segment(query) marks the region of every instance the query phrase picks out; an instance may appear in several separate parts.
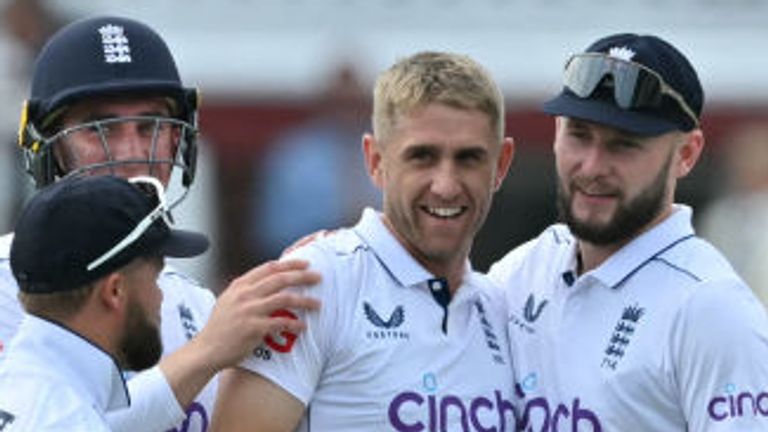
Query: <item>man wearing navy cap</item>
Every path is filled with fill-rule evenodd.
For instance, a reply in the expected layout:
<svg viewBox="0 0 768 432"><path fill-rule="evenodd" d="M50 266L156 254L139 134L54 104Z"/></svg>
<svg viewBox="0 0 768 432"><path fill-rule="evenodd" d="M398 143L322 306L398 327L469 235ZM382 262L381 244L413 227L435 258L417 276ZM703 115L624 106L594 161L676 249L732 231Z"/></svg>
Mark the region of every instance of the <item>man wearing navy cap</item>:
<svg viewBox="0 0 768 432"><path fill-rule="evenodd" d="M11 247L11 268L20 288L19 298L28 314L8 349L8 358L0 367L0 410L7 417L3 431L110 430L104 419L105 412L129 405L129 397L120 369L142 370L155 365L163 352L160 334L160 306L163 295L156 282L165 257L192 257L207 251L208 239L201 234L173 229L168 225L168 209L160 183L154 177L134 178L131 182L112 176L67 179L42 191L31 200L20 218ZM139 185L146 187L152 194L140 189Z"/></svg>
<svg viewBox="0 0 768 432"><path fill-rule="evenodd" d="M39 189L69 177L114 175L126 178L140 175L154 177L166 188L179 194L169 193L170 208L179 203L194 182L196 170L198 97L196 89L184 86L169 48L158 33L143 23L123 17L99 16L73 22L54 34L44 46L35 62L29 95L22 111L18 141L26 156L27 168ZM305 272L306 261L268 262L233 280L219 297L170 265L165 265L157 282L164 295L161 310L164 354L159 365L133 377L129 381L132 403L129 409L110 412L110 426L117 431L164 431L175 429L191 432L205 432L208 428L215 399L218 371L236 364L262 342L265 335L286 330L301 331L302 322L275 315L275 311L285 308L302 308L317 305L314 301L280 290L286 286L312 284L319 278L316 274ZM13 234L0 237L0 364L6 357L4 350L22 322L23 312L16 297L19 290L9 268L9 248Z"/></svg>
<svg viewBox="0 0 768 432"><path fill-rule="evenodd" d="M692 209L673 202L677 182L694 168L705 144L700 122L704 96L697 74L683 54L662 39L648 35L620 34L603 38L567 61L562 92L544 105L544 111L556 117L554 147L558 180L558 206L562 223L549 227L540 236L509 253L491 268L490 275L505 288L509 310L508 328L520 402L519 428L526 430L591 431L748 431L768 429L768 321L764 309L717 249L696 235L691 225Z"/></svg>

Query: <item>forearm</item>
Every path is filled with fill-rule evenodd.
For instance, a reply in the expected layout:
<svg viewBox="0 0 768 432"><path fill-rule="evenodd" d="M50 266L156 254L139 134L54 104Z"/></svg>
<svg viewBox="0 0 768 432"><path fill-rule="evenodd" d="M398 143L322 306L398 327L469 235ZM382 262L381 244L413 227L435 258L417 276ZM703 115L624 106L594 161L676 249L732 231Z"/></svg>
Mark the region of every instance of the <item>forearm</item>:
<svg viewBox="0 0 768 432"><path fill-rule="evenodd" d="M208 348L202 344L199 338L194 338L178 350L160 360L159 366L172 390L176 400L183 409L187 408L218 371L220 367L210 363L212 356L207 353Z"/></svg>

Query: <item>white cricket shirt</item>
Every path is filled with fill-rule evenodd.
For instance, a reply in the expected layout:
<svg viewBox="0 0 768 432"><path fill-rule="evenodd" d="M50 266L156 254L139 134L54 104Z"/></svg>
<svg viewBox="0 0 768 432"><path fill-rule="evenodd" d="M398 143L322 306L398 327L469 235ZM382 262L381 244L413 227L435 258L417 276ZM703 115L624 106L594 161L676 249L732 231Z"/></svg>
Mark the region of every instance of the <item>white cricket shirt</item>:
<svg viewBox="0 0 768 432"><path fill-rule="evenodd" d="M79 431L86 432L110 430L104 417L105 412L129 405L129 399L123 378L113 358L100 348L68 329L55 323L28 314L19 329L18 334L8 348L8 356L0 367L0 431L6 432L21 431Z"/></svg>
<svg viewBox="0 0 768 432"><path fill-rule="evenodd" d="M180 432L208 432L216 395L218 378L214 377L185 411L179 404L162 372L156 367L138 374L130 374L128 385L131 396L131 406L124 410L111 411L107 417L111 428L116 432L132 432L138 430L145 432L164 432L170 429ZM170 265L166 265L159 276L158 285L163 292L161 334L164 356L177 350L198 332L207 322L216 300L213 294L193 280L181 274ZM17 298L18 286L11 272L9 256L13 233L0 237L0 345L6 345L17 330L25 314ZM4 362L5 352L0 350L0 364Z"/></svg>
<svg viewBox="0 0 768 432"><path fill-rule="evenodd" d="M576 240L564 225L553 225L537 238L510 253L491 268L490 276L505 287L509 309L508 326L514 364L518 380L517 395L523 397L522 425L526 430L569 431L768 431L768 359L768 338L768 322L764 309L722 256L712 246L693 233L690 208L676 205L672 215L619 250L597 268L576 277Z"/></svg>
<svg viewBox="0 0 768 432"><path fill-rule="evenodd" d="M290 335L280 340L270 339L241 365L265 376L308 406L298 430L309 431L514 431L513 379L504 327L505 319L501 298L492 298L499 290L491 290L487 279L467 268L462 285L448 303L447 282L436 278L414 260L388 230L374 210L366 209L360 222L355 227L315 241L292 254L310 261L312 269L322 274L322 282L305 293L322 299L320 311L296 313L307 323L307 330L297 337Z"/></svg>

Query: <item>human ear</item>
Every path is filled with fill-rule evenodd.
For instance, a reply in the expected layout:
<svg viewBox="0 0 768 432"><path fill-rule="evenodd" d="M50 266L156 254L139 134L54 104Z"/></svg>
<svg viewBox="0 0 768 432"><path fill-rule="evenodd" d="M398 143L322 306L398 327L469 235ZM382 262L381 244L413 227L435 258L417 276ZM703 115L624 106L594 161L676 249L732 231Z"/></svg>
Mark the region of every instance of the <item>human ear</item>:
<svg viewBox="0 0 768 432"><path fill-rule="evenodd" d="M383 186L383 176L381 162L382 164L382 155L375 138L372 134L365 134L363 137L363 143L362 143L365 160L367 171L374 184L381 190Z"/></svg>

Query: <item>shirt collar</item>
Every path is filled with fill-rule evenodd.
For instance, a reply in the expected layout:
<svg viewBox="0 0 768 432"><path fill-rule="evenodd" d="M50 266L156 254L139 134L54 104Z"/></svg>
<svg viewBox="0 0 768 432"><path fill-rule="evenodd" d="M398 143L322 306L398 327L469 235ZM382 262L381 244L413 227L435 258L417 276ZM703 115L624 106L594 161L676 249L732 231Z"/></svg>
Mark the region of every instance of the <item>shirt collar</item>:
<svg viewBox="0 0 768 432"><path fill-rule="evenodd" d="M615 289L620 287L624 281L655 257L683 241L694 236L694 230L691 222L692 214L691 208L684 205L676 204L668 217L647 231L641 234L608 258L604 263L589 273L607 286Z"/></svg>
<svg viewBox="0 0 768 432"><path fill-rule="evenodd" d="M383 222L381 213L366 207L360 220L353 229L374 252L379 260L395 280L403 286L413 286L436 278L435 276L422 266L405 248ZM463 284L470 282L468 278L471 273L471 267L468 260L465 269Z"/></svg>
<svg viewBox="0 0 768 432"><path fill-rule="evenodd" d="M45 368L63 376L78 393L90 399L91 403L103 412L124 408L130 405L129 395L123 376L114 359L108 353L74 332L56 323L31 315L26 314L16 339L27 347L23 349L35 360L45 363Z"/></svg>

